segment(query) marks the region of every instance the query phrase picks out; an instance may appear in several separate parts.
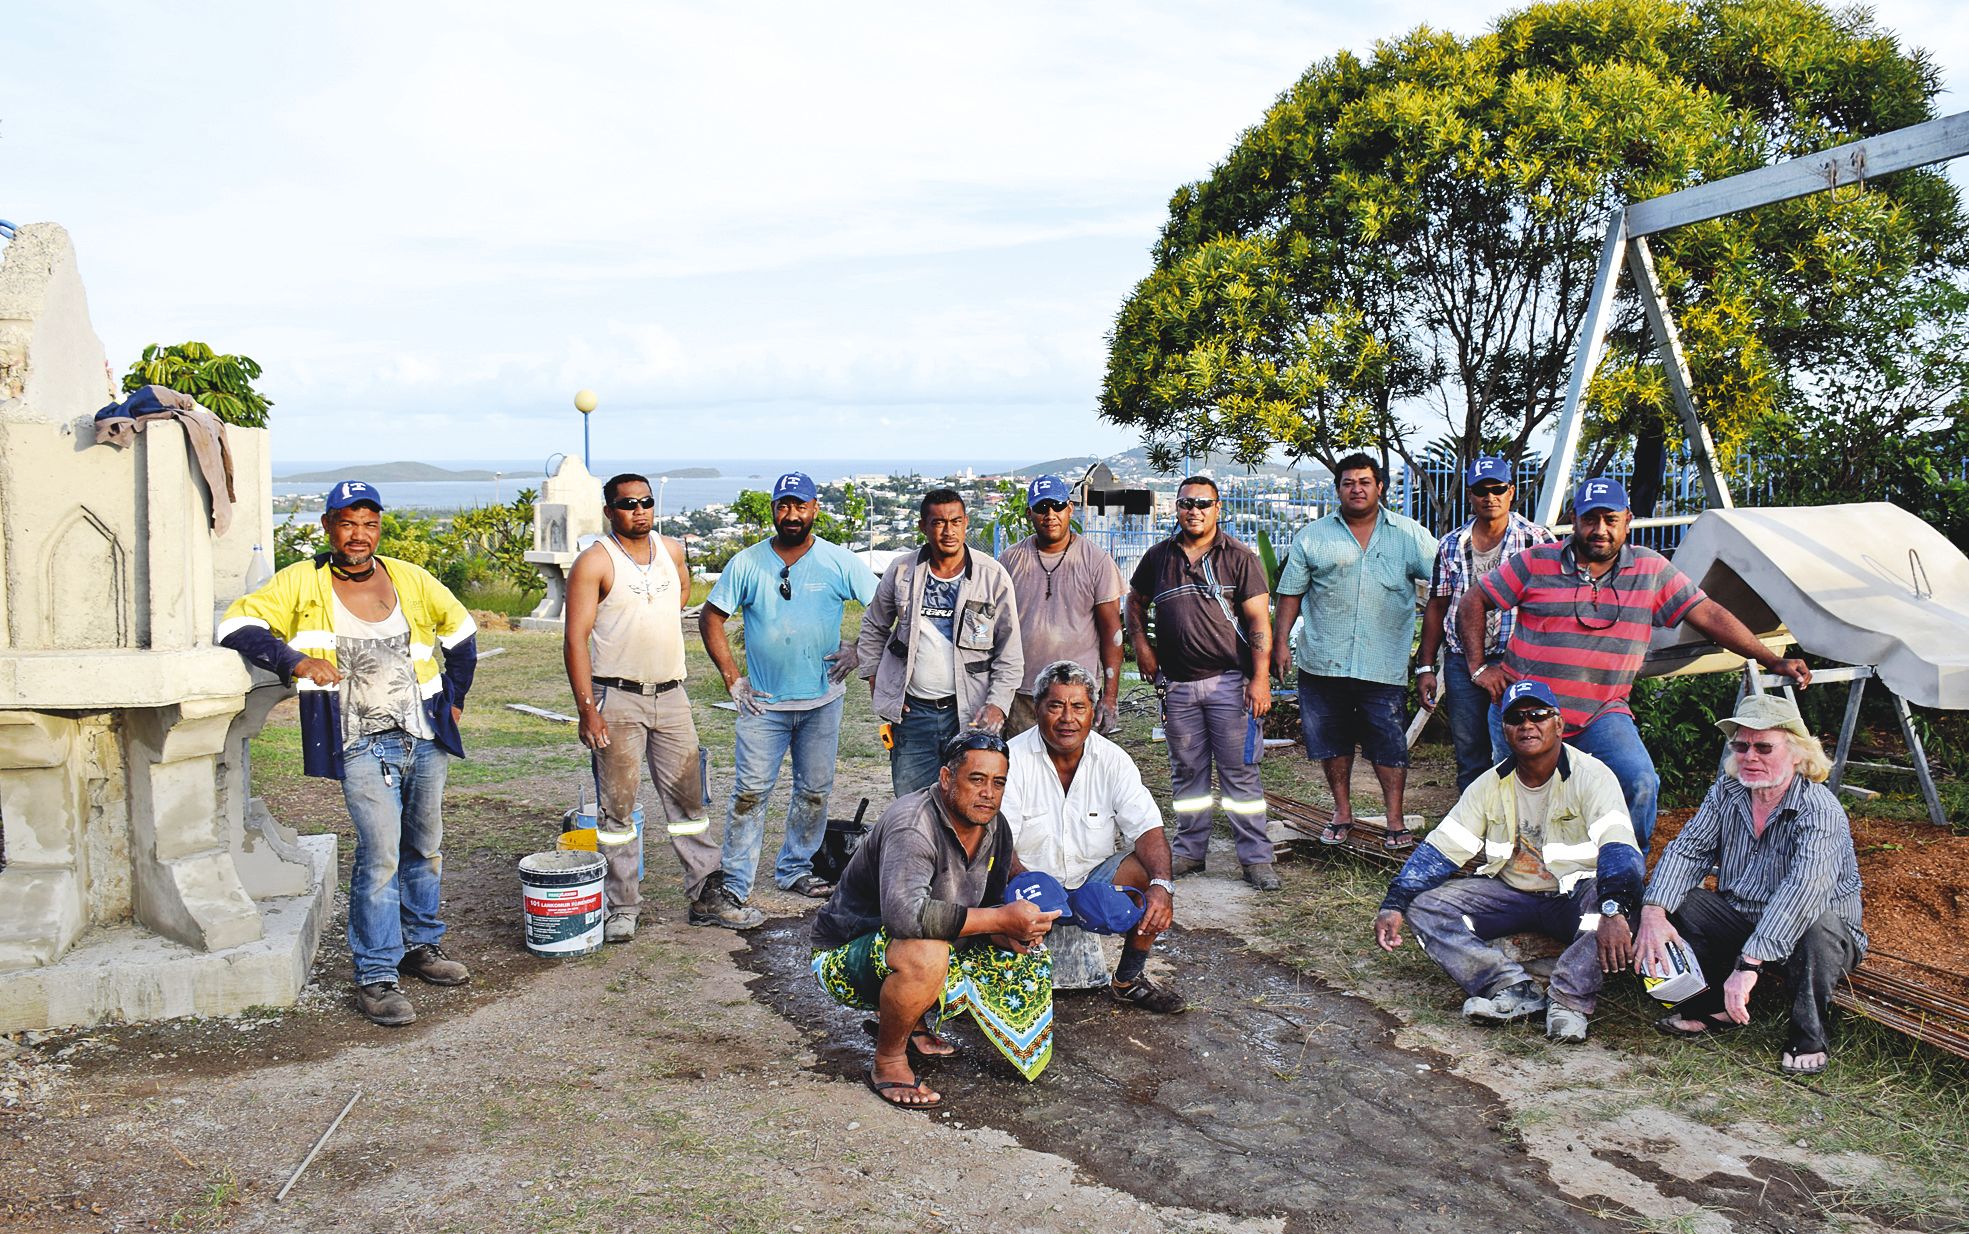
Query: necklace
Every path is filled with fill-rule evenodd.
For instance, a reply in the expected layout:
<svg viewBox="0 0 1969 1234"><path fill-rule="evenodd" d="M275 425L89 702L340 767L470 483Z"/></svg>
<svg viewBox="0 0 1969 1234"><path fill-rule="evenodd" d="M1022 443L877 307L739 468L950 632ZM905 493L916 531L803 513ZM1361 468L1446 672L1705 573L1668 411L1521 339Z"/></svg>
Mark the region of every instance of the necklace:
<svg viewBox="0 0 1969 1234"><path fill-rule="evenodd" d="M620 553L633 565L637 567L640 573L641 588L632 585L631 590L636 591L645 599L646 603L653 602L653 596L651 584L651 573L655 558L655 547L651 546L649 563L638 562L612 529L609 536L616 544Z"/></svg>
<svg viewBox="0 0 1969 1234"><path fill-rule="evenodd" d="M1065 555L1071 549L1074 538L1070 531L1066 546L1058 554L1059 560L1050 570L1044 563L1044 553L1035 546L1035 559L1046 580L1046 586L1044 598L1049 599L1053 597L1053 576L1064 562Z"/></svg>

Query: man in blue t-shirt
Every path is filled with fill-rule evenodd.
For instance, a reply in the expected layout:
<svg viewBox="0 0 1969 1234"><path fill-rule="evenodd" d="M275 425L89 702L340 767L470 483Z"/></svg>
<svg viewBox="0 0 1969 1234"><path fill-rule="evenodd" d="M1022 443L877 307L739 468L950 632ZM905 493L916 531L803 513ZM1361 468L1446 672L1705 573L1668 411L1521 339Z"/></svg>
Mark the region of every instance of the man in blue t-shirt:
<svg viewBox="0 0 1969 1234"><path fill-rule="evenodd" d="M767 803L790 750L794 784L785 837L773 872L777 886L811 898L827 899L833 887L812 872L812 858L824 836L835 765L846 680L859 664L855 642L841 638L845 601L871 602L878 582L868 566L848 551L811 534L819 511L815 481L801 472L778 476L771 493L775 536L745 548L731 559L700 611L700 629L705 648L722 675L737 709L734 784L725 826L721 865L725 889L742 905L751 889L762 844ZM742 674L734 659L724 628L731 615L742 616L746 664Z"/></svg>

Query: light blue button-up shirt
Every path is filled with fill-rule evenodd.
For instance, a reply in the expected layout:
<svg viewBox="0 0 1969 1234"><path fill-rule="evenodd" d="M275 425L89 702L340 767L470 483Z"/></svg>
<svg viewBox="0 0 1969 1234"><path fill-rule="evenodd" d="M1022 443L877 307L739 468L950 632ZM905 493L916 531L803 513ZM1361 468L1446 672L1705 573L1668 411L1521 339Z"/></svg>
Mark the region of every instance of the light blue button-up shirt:
<svg viewBox="0 0 1969 1234"><path fill-rule="evenodd" d="M1294 663L1306 674L1403 685L1408 678L1417 611L1416 583L1431 579L1438 539L1417 521L1382 508L1365 552L1338 511L1309 523L1293 538L1278 586L1279 595L1304 595L1301 620L1294 646Z"/></svg>

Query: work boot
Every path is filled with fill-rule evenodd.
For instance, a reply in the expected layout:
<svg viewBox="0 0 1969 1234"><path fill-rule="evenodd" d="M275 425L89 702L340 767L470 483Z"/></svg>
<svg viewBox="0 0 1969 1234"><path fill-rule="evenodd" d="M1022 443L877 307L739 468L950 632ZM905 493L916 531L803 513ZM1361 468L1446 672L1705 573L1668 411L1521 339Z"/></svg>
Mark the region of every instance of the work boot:
<svg viewBox="0 0 1969 1234"><path fill-rule="evenodd" d="M1275 892L1281 890L1281 883L1274 864L1270 862L1263 862L1243 865L1243 878L1260 892Z"/></svg>
<svg viewBox="0 0 1969 1234"><path fill-rule="evenodd" d="M1547 1000L1534 983L1527 979L1487 997L1470 997L1463 1005L1463 1014L1473 1022L1492 1025L1500 1025L1535 1016L1547 1009Z"/></svg>
<svg viewBox="0 0 1969 1234"><path fill-rule="evenodd" d="M471 975L465 965L448 957L437 943L413 946L407 950L399 966L399 973L414 976L428 983L443 986L457 986L469 981Z"/></svg>
<svg viewBox="0 0 1969 1234"><path fill-rule="evenodd" d="M359 1011L373 1023L383 1026L403 1026L414 1022L416 1014L412 1005L395 981L357 985L356 990L356 1001Z"/></svg>
<svg viewBox="0 0 1969 1234"><path fill-rule="evenodd" d="M724 885L722 878L716 877L708 881L697 899L690 907L688 921L692 926L715 926L736 930L748 930L763 924L766 915L757 908L746 905Z"/></svg>
<svg viewBox="0 0 1969 1234"><path fill-rule="evenodd" d="M1587 1039L1589 1022L1587 1016L1573 1009L1554 1003L1548 1007L1546 1022L1546 1036L1553 1041L1565 1044L1581 1044Z"/></svg>
<svg viewBox="0 0 1969 1234"><path fill-rule="evenodd" d="M626 912L615 912L607 915L604 922L603 938L605 943L613 944L626 943L634 938L638 924L637 915Z"/></svg>
<svg viewBox="0 0 1969 1234"><path fill-rule="evenodd" d="M1180 856L1174 856L1171 865L1172 877L1179 877L1204 872L1206 867L1205 859Z"/></svg>

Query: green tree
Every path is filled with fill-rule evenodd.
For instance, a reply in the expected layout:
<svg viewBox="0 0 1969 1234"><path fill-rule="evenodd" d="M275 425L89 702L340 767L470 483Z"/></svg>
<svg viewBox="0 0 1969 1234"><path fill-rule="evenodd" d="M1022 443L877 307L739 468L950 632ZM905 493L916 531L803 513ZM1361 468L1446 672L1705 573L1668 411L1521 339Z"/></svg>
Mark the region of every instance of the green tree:
<svg viewBox="0 0 1969 1234"><path fill-rule="evenodd" d="M741 524L764 536L773 533L772 507L769 495L763 491L743 490L733 500L730 507ZM823 509L818 512L812 533L835 544L850 545L856 526Z"/></svg>
<svg viewBox="0 0 1969 1234"><path fill-rule="evenodd" d="M1254 464L1274 449L1328 463L1355 447L1412 460L1410 441L1450 437L1461 459L1498 447L1517 455L1559 408L1609 211L1618 206L1930 118L1940 79L1924 53L1905 53L1862 7L1831 9L1810 0L1581 0L1522 8L1471 39L1422 27L1361 57L1345 52L1306 71L1205 180L1178 189L1147 275L1118 313L1100 403L1103 418L1137 427L1164 466L1180 451L1223 450ZM1965 225L1952 187L1923 170L1673 231L1651 241L1686 348L1700 401L1726 455L1762 422L1810 399L1813 373L1846 362L1864 303L1904 298L1956 262ZM1623 292L1603 365L1589 389L1590 439L1666 433L1673 418L1638 303Z"/></svg>
<svg viewBox="0 0 1969 1234"><path fill-rule="evenodd" d="M216 354L208 344L190 341L172 346L149 344L122 379L122 390L127 395L148 384L160 385L190 396L227 424L250 428L265 428L272 402L252 387L262 374L262 367L249 356Z"/></svg>

